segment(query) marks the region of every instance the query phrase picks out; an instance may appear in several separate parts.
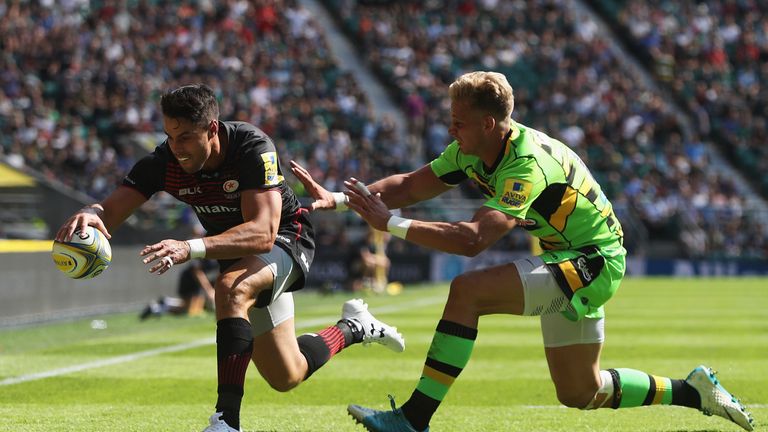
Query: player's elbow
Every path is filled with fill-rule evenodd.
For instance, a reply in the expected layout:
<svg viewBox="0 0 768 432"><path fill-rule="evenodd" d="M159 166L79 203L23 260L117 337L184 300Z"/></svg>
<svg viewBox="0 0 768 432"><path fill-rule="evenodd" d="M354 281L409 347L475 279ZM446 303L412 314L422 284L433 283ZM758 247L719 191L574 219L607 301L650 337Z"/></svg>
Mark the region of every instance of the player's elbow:
<svg viewBox="0 0 768 432"><path fill-rule="evenodd" d="M273 249L277 236L277 229L265 231L258 231L248 238L248 247L250 254L257 255L268 253Z"/></svg>
<svg viewBox="0 0 768 432"><path fill-rule="evenodd" d="M470 257L474 257L478 255L482 252L487 248L487 244L478 238L474 238L467 241L463 242L461 250L459 253L464 256Z"/></svg>
<svg viewBox="0 0 768 432"><path fill-rule="evenodd" d="M461 223L456 226L454 233L458 235L453 238L453 244L459 248L458 254L469 257L473 257L478 255L490 247L495 241L497 237L494 232L484 229L484 227L475 223Z"/></svg>

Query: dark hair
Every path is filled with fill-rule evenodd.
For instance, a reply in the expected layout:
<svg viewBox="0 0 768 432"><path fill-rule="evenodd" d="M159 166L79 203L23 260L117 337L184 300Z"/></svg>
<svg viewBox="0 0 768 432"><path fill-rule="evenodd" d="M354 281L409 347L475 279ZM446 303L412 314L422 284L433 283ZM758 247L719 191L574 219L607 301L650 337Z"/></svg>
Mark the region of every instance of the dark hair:
<svg viewBox="0 0 768 432"><path fill-rule="evenodd" d="M202 128L207 127L210 122L218 119L219 111L218 103L214 92L211 88L204 84L194 84L180 87L167 92L161 96L161 107L163 115L170 118L187 120L196 125Z"/></svg>

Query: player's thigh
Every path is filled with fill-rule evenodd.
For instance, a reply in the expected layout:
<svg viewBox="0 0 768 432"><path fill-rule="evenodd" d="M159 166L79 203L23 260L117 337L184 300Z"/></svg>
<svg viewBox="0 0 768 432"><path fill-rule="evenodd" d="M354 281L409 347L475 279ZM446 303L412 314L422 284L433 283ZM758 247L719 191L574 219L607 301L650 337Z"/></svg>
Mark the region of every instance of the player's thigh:
<svg viewBox="0 0 768 432"><path fill-rule="evenodd" d="M460 308L471 307L481 315L498 313L517 314L522 313L524 301L522 288L517 267L512 263L467 272L458 276L451 282L450 293L447 308L455 307Z"/></svg>
<svg viewBox="0 0 768 432"><path fill-rule="evenodd" d="M468 272L459 276L452 281L449 301L459 306L471 304L481 315L497 313L504 313L522 315L541 315L545 313L559 312L569 307L569 302L546 264L538 257L529 257L506 264Z"/></svg>
<svg viewBox="0 0 768 432"><path fill-rule="evenodd" d="M558 398L566 406L582 408L588 404L600 386L599 361L604 339L604 318L586 318L576 321L569 320L560 312L542 314L541 319L542 335L551 378L555 386Z"/></svg>
<svg viewBox="0 0 768 432"><path fill-rule="evenodd" d="M259 293L256 303L248 312L254 337L253 360L262 374L271 383L287 381L302 377L305 371L304 358L300 353L296 339L294 324L294 305L292 293L284 291L303 275L300 268L286 252L276 246L269 254L259 256L268 264L268 269L274 273L271 286L265 288Z"/></svg>
<svg viewBox="0 0 768 432"><path fill-rule="evenodd" d="M545 347L545 351L551 378L554 384L559 401L567 406L581 408L586 407L600 387L600 365L599 361L603 343L582 343L570 345L551 347Z"/></svg>
<svg viewBox="0 0 768 432"><path fill-rule="evenodd" d="M247 319L247 310L255 304L260 292L271 287L274 282L274 273L264 261L256 256L248 256L240 259L225 269L219 276L214 284L216 312L217 319L236 316Z"/></svg>
<svg viewBox="0 0 768 432"><path fill-rule="evenodd" d="M569 406L577 406L586 405L599 387L599 357L605 337L603 317L594 318L586 317L579 320L568 319L563 312L573 312L570 300L566 295L548 266L538 256L516 261L525 298L524 315L540 315L542 336L551 377L556 388L559 400Z"/></svg>

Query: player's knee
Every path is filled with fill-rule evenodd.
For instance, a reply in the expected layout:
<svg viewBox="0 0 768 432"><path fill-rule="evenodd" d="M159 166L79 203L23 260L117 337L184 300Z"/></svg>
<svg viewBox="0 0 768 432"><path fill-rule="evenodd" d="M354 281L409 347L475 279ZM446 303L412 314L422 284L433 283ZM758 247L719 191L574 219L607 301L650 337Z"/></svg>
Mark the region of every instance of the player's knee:
<svg viewBox="0 0 768 432"><path fill-rule="evenodd" d="M273 389L279 392L287 392L297 387L302 381L303 377L297 374L282 373L280 374L268 374L270 375L263 374L264 378Z"/></svg>
<svg viewBox="0 0 768 432"><path fill-rule="evenodd" d="M474 299L476 291L473 287L473 279L466 274L461 274L453 279L450 286L449 301L452 302L458 302L466 305L474 303Z"/></svg>
<svg viewBox="0 0 768 432"><path fill-rule="evenodd" d="M578 380L580 381L570 380L566 383L555 383L557 397L560 403L565 406L571 408L588 409L600 388L600 382L589 380Z"/></svg>
<svg viewBox="0 0 768 432"><path fill-rule="evenodd" d="M241 284L228 285L224 283L221 285L216 287L216 308L225 311L240 311L247 310L253 302L253 297L248 289Z"/></svg>
<svg viewBox="0 0 768 432"><path fill-rule="evenodd" d="M586 389L579 391L557 392L557 397L560 403L565 406L570 408L587 409L593 399L597 388L593 389Z"/></svg>

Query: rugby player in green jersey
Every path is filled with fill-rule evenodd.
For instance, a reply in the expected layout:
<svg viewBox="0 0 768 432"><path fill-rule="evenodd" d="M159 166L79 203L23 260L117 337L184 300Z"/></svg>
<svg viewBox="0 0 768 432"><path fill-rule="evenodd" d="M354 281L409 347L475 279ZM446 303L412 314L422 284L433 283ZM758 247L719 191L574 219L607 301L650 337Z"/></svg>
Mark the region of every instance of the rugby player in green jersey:
<svg viewBox="0 0 768 432"><path fill-rule="evenodd" d="M513 91L504 75L492 72L473 72L462 75L448 88L451 101L450 133L455 139L435 161L413 172L386 177L365 188L354 177L346 182L346 193L332 193L319 186L301 166L292 162L292 169L313 197L312 210L334 208L341 203L349 206L374 227L424 247L455 254L474 256L488 248L517 225L539 239L543 254L457 276L451 283L449 296L426 359L422 375L408 402L390 411L378 411L351 404L347 411L371 432L427 431L430 419L469 359L478 330L478 317L489 314L540 315L546 358L559 401L566 406L583 409L624 408L655 404L689 406L730 420L747 430L753 430L753 420L742 404L719 384L711 368L697 366L685 379L673 379L626 368L604 369L600 368L600 355L604 338L604 305L618 289L626 269L622 229L610 203L580 158L561 142L511 119L514 104ZM435 197L466 180L475 181L487 199L468 222L431 222L394 217L389 211Z"/></svg>

